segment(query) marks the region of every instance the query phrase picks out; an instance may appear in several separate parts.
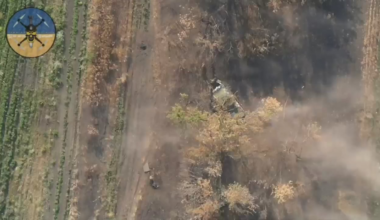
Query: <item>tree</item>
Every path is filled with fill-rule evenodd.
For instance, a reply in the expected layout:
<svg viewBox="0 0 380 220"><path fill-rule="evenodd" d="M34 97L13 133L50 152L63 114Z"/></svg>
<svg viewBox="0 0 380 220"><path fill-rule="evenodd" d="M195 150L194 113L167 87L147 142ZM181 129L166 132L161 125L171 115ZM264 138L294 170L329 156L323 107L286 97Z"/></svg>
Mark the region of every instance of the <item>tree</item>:
<svg viewBox="0 0 380 220"><path fill-rule="evenodd" d="M198 129L193 136L192 147L185 149L185 158L188 164L188 168L189 178L181 183L180 189L187 212L192 218L207 219L217 218L220 208L227 205L230 210L237 215L253 213L258 207L254 202L254 197L250 194L249 189L239 183L223 186L221 182L221 177L223 172L222 165L226 157L231 157L236 161L243 156L242 149L247 149L252 145L251 134L255 133L259 130L263 130L278 113L282 111L282 106L276 99L272 98L263 99L263 106L253 112L249 112L249 118L233 117L226 111L221 110L213 114L209 114L189 105L188 96L181 93L181 102L174 105L168 115L168 118L174 123L186 129L195 127Z"/></svg>
<svg viewBox="0 0 380 220"><path fill-rule="evenodd" d="M205 121L206 121L208 114L205 112L199 111L197 108L193 107L184 107L179 104L175 104L172 108L171 112L166 116L174 123L185 127L190 126L195 126L200 124Z"/></svg>
<svg viewBox="0 0 380 220"><path fill-rule="evenodd" d="M213 161L222 160L224 156L239 156L239 151L240 147L250 142L247 135L248 127L244 120L236 118L231 117L228 113L220 113L218 114L214 114L208 117L207 121L204 124L199 133L195 137L198 143L198 146L189 148L187 152L187 158L191 163L199 165L209 161Z"/></svg>
<svg viewBox="0 0 380 220"><path fill-rule="evenodd" d="M206 112L199 110L197 107L189 106L189 98L187 94L180 93L180 97L181 95L180 103L176 103L168 114L167 117L172 123L179 125L184 128L187 128L193 126L197 126L206 121L209 114Z"/></svg>

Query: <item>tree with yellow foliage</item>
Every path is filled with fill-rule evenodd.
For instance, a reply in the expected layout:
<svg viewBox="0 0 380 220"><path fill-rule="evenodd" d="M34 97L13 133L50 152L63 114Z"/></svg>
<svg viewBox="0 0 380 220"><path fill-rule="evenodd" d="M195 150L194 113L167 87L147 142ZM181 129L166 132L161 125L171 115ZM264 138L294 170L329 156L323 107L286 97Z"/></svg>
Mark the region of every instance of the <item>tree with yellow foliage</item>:
<svg viewBox="0 0 380 220"><path fill-rule="evenodd" d="M198 146L189 148L186 157L191 163L199 165L209 161L221 160L225 156L238 156L240 147L248 143L249 139L247 135L247 126L245 122L241 119L232 118L229 114L225 113L216 114L210 115L199 133L195 137L198 143Z"/></svg>
<svg viewBox="0 0 380 220"><path fill-rule="evenodd" d="M189 168L190 178L181 184L180 190L184 198L183 202L187 210L187 213L192 217L202 219L214 219L219 214L219 210L226 205L230 211L237 215L253 213L257 207L255 203L254 198L250 193L248 188L238 183L222 186L221 181L221 177L223 173L222 164L227 156L237 160L243 156L242 149L251 144L250 135L264 129L277 114L282 111L282 106L276 99L270 98L263 100L263 106L254 112L250 112L247 118L233 117L228 112L221 110L214 114L209 114L187 105L186 101L188 97L182 94L181 104L176 104L168 114L168 118L174 123L186 128L191 127L195 125L199 127L199 131L194 137L195 141L194 146L186 149L185 156Z"/></svg>
<svg viewBox="0 0 380 220"><path fill-rule="evenodd" d="M251 193L248 187L240 182L229 184L222 184L223 166L227 158L232 158L233 162L247 161L251 165L246 172L253 172L262 160L261 169L271 173L270 177L262 180L269 182L269 188L264 189L272 192L272 197L278 202L274 205L282 205L294 200L303 192L303 184L290 182L285 184L279 184L281 180L274 177L281 173L282 167L293 169L295 155L300 159L304 145L309 146L312 142L320 139L321 127L315 122L298 124L283 137L287 140L278 139L267 143L258 142L258 138L272 136L274 121L279 124L285 124L289 123L283 110L283 106L274 98L270 97L262 100L262 105L254 111L245 113L246 117L234 117L228 112L222 110L212 114L201 111L195 107L190 106L182 100L182 103L174 106L168 117L173 122L181 125L185 128L196 127L196 132L192 137L192 146L185 149L185 158L187 163L189 178L182 183L180 190L185 199L183 201L190 217L197 219L217 219L222 210L229 211L227 215L236 217L253 214L259 210L256 199ZM271 160L275 160L277 164L273 164ZM283 117L279 118L280 113Z"/></svg>

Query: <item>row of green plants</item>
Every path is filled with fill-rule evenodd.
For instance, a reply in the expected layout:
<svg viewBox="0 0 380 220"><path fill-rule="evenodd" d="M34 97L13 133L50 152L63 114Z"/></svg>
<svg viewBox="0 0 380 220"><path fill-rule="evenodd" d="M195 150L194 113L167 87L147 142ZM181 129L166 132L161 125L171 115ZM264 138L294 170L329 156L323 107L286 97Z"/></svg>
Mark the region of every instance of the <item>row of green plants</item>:
<svg viewBox="0 0 380 220"><path fill-rule="evenodd" d="M3 139L1 143L2 151L2 160L0 175L0 188L2 195L0 202L0 212L3 219L10 219L10 218L18 215L21 210L16 201L12 198L8 198L10 184L12 180L16 183L21 180L22 175L21 175L24 164L28 156L34 154L33 146L30 145L30 129L36 108L35 101L34 103L35 97L33 91L29 89L24 90L23 80L24 80L26 60L19 57L20 62L17 69L14 69L14 85L11 92L9 106L5 122Z"/></svg>
<svg viewBox="0 0 380 220"><path fill-rule="evenodd" d="M16 11L24 7L22 3L24 2L21 0L15 0L13 1L4 1L0 2L0 32L1 36L5 36L6 26L8 21L13 15ZM15 56L15 54L9 47L5 39L0 41L0 72L3 72L3 74L7 74L4 67L4 69L1 68L8 64L8 60L11 56ZM1 75L0 78L1 80Z"/></svg>
<svg viewBox="0 0 380 220"><path fill-rule="evenodd" d="M75 52L76 44L76 37L78 33L78 29L79 11L79 1L77 0L75 0L74 5L74 11L73 20L72 31L70 43L70 53L72 56Z"/></svg>
<svg viewBox="0 0 380 220"><path fill-rule="evenodd" d="M51 196L51 192L52 184L53 182L51 178L49 178L50 171L50 167L47 166L45 169L43 177L43 193L48 192L50 193L46 196L43 196L42 201L41 199L40 205L41 209L38 211L37 216L38 214L38 219L45 219L45 213L43 210L45 206L46 208L48 201L48 195L49 197Z"/></svg>
<svg viewBox="0 0 380 220"><path fill-rule="evenodd" d="M14 159L15 150L17 138L17 129L20 115L19 112L20 102L22 93L20 91L20 84L15 83L19 75L16 69L20 60L13 51L8 48L4 50L5 44L2 44L2 53L1 60L2 66L1 75L1 80L0 119L0 192L2 196L0 198L0 219L6 219L10 214L6 212L9 183L13 171L16 166ZM8 6L9 12L7 18L11 16L18 8L18 3L21 1L14 1L12 2L8 2Z"/></svg>
<svg viewBox="0 0 380 220"><path fill-rule="evenodd" d="M20 85L16 85L13 90L9 107L6 123L5 122L6 129L4 137L4 140L2 144L2 149L1 153L2 155L0 177L0 191L3 196L0 200L0 213L2 217L6 217L7 213L5 213L8 193L9 182L11 178L12 171L16 166L16 162L13 160L15 151L16 141L18 140L17 129L20 113L19 115L19 110L21 102L21 98Z"/></svg>
<svg viewBox="0 0 380 220"><path fill-rule="evenodd" d="M61 77L63 69L63 65L65 60L64 51L65 53L64 31L66 19L66 5L64 1L63 1L61 6L55 8L51 5L45 8L46 12L54 15L54 19L56 26L57 34L55 43L53 48L54 58L52 71L48 75L48 80L52 87L57 90L61 88L63 84Z"/></svg>
<svg viewBox="0 0 380 220"><path fill-rule="evenodd" d="M4 182L4 193L7 193L9 185L13 180L13 184L21 184L24 167L29 157L35 154L34 147L31 143L31 128L37 108L37 102L35 102L36 97L33 90L28 89L22 92L24 94L21 96L21 89L18 89L17 97L19 97L18 104L21 110L19 112L17 107L15 111L17 113L14 119L8 123L15 123L12 127L12 133L16 133L17 137L10 137L16 139L11 143L13 148L9 149L7 162L5 172L0 175L5 175ZM5 219L9 219L12 217L21 216L25 205L21 195L17 195L16 199L9 198L5 208Z"/></svg>
<svg viewBox="0 0 380 220"><path fill-rule="evenodd" d="M9 83L8 79L5 79L7 74L8 75L14 71L16 66L16 55L9 47L5 39L0 41L0 83L4 84L5 83ZM16 0L14 1L4 1L0 3L0 34L4 34L1 36L5 36L5 28L3 28L7 23L7 22L16 11L20 8L18 3L22 1L20 0ZM0 93L2 97L7 95L5 95L2 90L2 92ZM0 99L1 102L4 99ZM0 88L4 88L3 86Z"/></svg>
<svg viewBox="0 0 380 220"><path fill-rule="evenodd" d="M122 134L124 129L125 121L125 88L122 84L120 87L119 96L118 108L115 127L114 132L114 138L112 146L112 153L111 160L108 165L108 169L105 176L106 190L105 208L107 213L107 216L110 220L115 218L117 203L117 190L118 180L117 178L118 174L119 156L121 152Z"/></svg>
<svg viewBox="0 0 380 220"><path fill-rule="evenodd" d="M55 44L52 51L54 55L52 62L52 67L50 71L47 76L48 81L52 89L58 90L63 86L62 77L63 69L66 59L65 54L65 35L64 30L66 26L66 2L62 1L61 5L55 7L52 5L41 5L41 7L45 7L44 10L54 16L54 20L56 25L57 34ZM61 193L63 180L63 168L65 161L65 149L66 145L67 125L68 125L67 121L68 115L67 110L64 119L64 138L61 152L64 152L61 156L58 171L58 179L56 183L56 194L54 198L54 219L58 219L59 209L59 201ZM50 170L46 170L47 175L44 181L44 187L48 194L44 196L42 206L46 206L48 202L48 198L52 197L53 177L52 175L49 179ZM58 136L58 130L52 134L55 140ZM46 214L41 211L40 216L42 217ZM55 161L52 162L52 167L56 166L55 165ZM52 148L55 143L49 143Z"/></svg>
<svg viewBox="0 0 380 220"><path fill-rule="evenodd" d="M4 75L5 75L1 86L0 113L0 159L2 159L3 153L2 149L3 147L2 143L5 133L6 126L5 125L6 120L8 113L10 97L15 79L16 74L15 69L15 68L17 64L17 59L15 56L11 56L6 67Z"/></svg>
<svg viewBox="0 0 380 220"><path fill-rule="evenodd" d="M54 220L57 220L60 210L60 198L62 191L63 180L63 176L64 166L66 158L66 148L67 144L66 139L67 135L68 123L68 106L66 106L66 111L64 119L64 132L63 141L59 166L58 175L58 180L56 184L56 193L54 205ZM69 94L66 99L70 99Z"/></svg>
<svg viewBox="0 0 380 220"><path fill-rule="evenodd" d="M67 80L66 88L67 86L67 92L66 96L65 105L64 128L63 139L61 151L60 161L58 171L58 180L56 184L56 192L54 206L54 220L58 219L59 214L60 210L60 200L62 192L63 182L64 171L64 167L66 160L67 135L68 129L68 122L69 108L71 100L72 86L72 67L69 63L68 67Z"/></svg>
<svg viewBox="0 0 380 220"><path fill-rule="evenodd" d="M32 125L38 108L37 103L37 97L35 92L31 89L27 89L24 93L22 102L21 107L20 126L18 134L19 134L19 141L16 148L15 156L15 160L17 160L17 169L12 178L13 184L17 184L18 186L22 184L22 178L26 167L30 157L35 156L34 147L35 147L32 143ZM10 207L8 204L7 209L15 208L11 211L17 216L25 216L23 210L26 205L22 194L17 194L15 207Z"/></svg>
<svg viewBox="0 0 380 220"><path fill-rule="evenodd" d="M78 67L76 71L77 81L77 86L79 92L82 79L82 75L86 72L85 58L87 50L86 44L87 28L87 23L84 21L87 21L87 7L83 7L83 27L81 35L81 39L82 45L80 49L79 56L79 60L72 60L72 62L78 62ZM74 146L71 149L71 155L74 155L73 159L70 161L69 170L69 179L68 186L66 194L66 208L64 216L64 220L68 219L70 214L71 206L72 195L71 188L73 178L73 170L76 165L76 161L74 161L76 157L76 148L78 147L74 141ZM79 7L83 4L77 0L75 2L75 9L73 25L73 33L70 48L70 53L73 54L75 53L75 40L78 34ZM76 120L78 119L79 109L80 92L76 93L77 100L76 104L75 113ZM77 140L76 134L75 135L74 140Z"/></svg>
<svg viewBox="0 0 380 220"><path fill-rule="evenodd" d="M58 173L58 181L56 187L57 190L55 200L54 216L54 220L58 219L59 214L60 210L60 201L62 190L63 185L64 167L66 160L67 137L68 123L68 117L71 100L74 73L74 69L73 65L75 59L70 59L67 66L68 67L67 74L67 94L65 104L64 130L63 142L62 145L60 163ZM75 57L76 38L78 31L78 23L79 13L78 4L78 0L75 0L73 21L72 32L71 36L70 41L69 53L71 58ZM71 180L69 179L68 188L66 195L69 197L70 184ZM70 178L71 176L71 168L68 172ZM67 203L68 198L66 198L66 205ZM66 216L67 208L64 215Z"/></svg>
<svg viewBox="0 0 380 220"><path fill-rule="evenodd" d="M144 28L145 31L147 31L150 18L150 0L142 0L140 1L135 1L134 6L134 10L133 19L134 27L138 29L143 28Z"/></svg>
<svg viewBox="0 0 380 220"><path fill-rule="evenodd" d="M0 60L2 68L1 73L1 82L0 119L0 192L2 196L0 198L0 213L1 219L9 219L13 214L12 210L8 211L6 205L12 202L7 200L9 187L9 183L12 177L13 172L17 165L16 161L14 159L17 148L20 144L21 139L19 137L18 127L25 128L25 124L21 121L20 125L20 112L19 108L21 107L22 93L20 80L21 80L19 72L20 68L17 68L20 60L13 51L12 52L3 40L0 46L2 52ZM6 21L12 16L14 12L22 7L22 1L11 1L7 2L6 9L2 8L1 19L3 24L4 13L7 12Z"/></svg>

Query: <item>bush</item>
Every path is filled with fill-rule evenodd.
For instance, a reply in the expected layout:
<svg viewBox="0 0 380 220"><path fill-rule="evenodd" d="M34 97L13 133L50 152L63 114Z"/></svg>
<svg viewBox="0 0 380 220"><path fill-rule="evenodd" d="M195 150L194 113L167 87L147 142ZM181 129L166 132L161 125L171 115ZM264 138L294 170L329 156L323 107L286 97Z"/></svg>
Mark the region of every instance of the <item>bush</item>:
<svg viewBox="0 0 380 220"><path fill-rule="evenodd" d="M295 198L296 196L296 189L291 181L289 183L285 184L280 184L276 186L274 186L274 189L272 193L279 204L285 203Z"/></svg>
<svg viewBox="0 0 380 220"><path fill-rule="evenodd" d="M223 191L222 195L224 199L228 204L229 209L234 212L238 214L250 213L255 212L255 211L258 207L254 202L254 198L250 193L247 187L243 186L238 183L234 183L229 185L227 190Z"/></svg>
<svg viewBox="0 0 380 220"><path fill-rule="evenodd" d="M179 104L175 104L172 108L172 109L167 116L170 120L172 122L176 124L178 124L184 127L192 126L196 126L199 125L207 120L208 114L205 112L201 111L194 107L184 107Z"/></svg>

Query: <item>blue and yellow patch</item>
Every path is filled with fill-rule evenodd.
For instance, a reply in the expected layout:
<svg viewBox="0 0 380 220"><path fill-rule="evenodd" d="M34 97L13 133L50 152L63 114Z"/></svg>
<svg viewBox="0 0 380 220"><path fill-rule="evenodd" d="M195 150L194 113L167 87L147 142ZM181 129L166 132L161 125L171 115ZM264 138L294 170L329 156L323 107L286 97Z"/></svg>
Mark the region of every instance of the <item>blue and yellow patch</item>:
<svg viewBox="0 0 380 220"><path fill-rule="evenodd" d="M8 22L6 33L7 33L7 40L10 46L15 52L21 56L28 58L35 58L43 55L49 51L54 44L56 37L56 28L53 19L44 11L40 9L34 8L27 8L19 11L14 14Z"/></svg>

